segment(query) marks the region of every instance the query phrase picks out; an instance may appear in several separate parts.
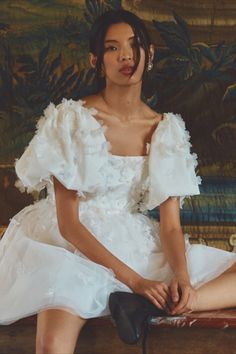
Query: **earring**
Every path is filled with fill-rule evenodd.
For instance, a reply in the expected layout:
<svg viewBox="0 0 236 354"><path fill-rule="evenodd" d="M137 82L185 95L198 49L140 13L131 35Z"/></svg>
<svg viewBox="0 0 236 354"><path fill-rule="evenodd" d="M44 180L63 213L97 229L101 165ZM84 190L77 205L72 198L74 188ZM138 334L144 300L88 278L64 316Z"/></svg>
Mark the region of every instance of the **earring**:
<svg viewBox="0 0 236 354"><path fill-rule="evenodd" d="M153 64L150 58L149 59L147 66L147 71L151 71L153 67Z"/></svg>

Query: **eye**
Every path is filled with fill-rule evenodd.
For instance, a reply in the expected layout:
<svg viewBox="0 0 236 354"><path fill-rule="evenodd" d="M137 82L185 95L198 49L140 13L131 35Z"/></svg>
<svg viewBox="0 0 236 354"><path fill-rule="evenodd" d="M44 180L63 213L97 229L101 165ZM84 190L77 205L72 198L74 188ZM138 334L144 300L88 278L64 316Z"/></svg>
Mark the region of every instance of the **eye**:
<svg viewBox="0 0 236 354"><path fill-rule="evenodd" d="M109 47L105 47L105 51L114 51L118 49L114 46L107 46Z"/></svg>

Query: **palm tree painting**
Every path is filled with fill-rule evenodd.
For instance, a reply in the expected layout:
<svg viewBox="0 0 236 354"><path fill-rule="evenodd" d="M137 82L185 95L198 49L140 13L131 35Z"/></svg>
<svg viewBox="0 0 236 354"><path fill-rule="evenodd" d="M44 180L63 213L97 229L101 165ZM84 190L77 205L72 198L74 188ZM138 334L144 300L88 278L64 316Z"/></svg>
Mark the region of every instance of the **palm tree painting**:
<svg viewBox="0 0 236 354"><path fill-rule="evenodd" d="M199 167L199 174L203 177L202 196L187 200L182 215L183 223L190 225L212 225L219 224L234 227L236 220L235 208L236 202L236 40L236 6L230 1L223 1L219 4L212 0L195 2L190 4L171 0L165 2L132 0L22 0L14 3L9 0L2 0L0 5L0 171L13 168L14 160L19 157L34 134L36 123L43 111L50 102L59 103L63 97L72 98L76 100L97 90L93 69L89 67L87 58L89 29L96 17L106 10L123 8L134 12L144 20L150 32L155 48L154 68L145 83L143 97L155 110L165 112L172 111L182 115L191 134L193 149L198 155Z"/></svg>

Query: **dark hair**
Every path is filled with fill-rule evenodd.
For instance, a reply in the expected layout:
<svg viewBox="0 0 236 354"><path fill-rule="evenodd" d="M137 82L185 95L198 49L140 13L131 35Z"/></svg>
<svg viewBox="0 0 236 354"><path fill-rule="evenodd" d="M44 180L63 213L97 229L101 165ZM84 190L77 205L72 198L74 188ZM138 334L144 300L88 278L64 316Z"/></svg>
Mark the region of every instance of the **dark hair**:
<svg viewBox="0 0 236 354"><path fill-rule="evenodd" d="M102 67L104 52L104 40L107 32L109 28L112 24L125 23L131 26L133 30L134 34L134 44L137 54L135 59L135 63L132 74L136 71L140 61L140 47L144 48L145 54L144 76L146 72L149 59L149 51L151 42L149 34L143 21L137 16L131 12L121 9L119 10L109 10L105 12L97 18L92 27L90 33L89 48L90 52L94 54L97 58L96 67L95 67L97 79L101 87L101 77Z"/></svg>

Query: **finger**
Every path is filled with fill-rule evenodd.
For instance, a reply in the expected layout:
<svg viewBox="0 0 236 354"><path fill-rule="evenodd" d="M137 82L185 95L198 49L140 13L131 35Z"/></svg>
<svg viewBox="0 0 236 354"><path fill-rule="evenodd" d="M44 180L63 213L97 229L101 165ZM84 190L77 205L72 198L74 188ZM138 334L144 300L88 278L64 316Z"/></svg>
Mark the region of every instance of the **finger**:
<svg viewBox="0 0 236 354"><path fill-rule="evenodd" d="M156 282L154 286L155 289L159 291L165 292L167 294L169 293L169 289L168 285L163 282Z"/></svg>
<svg viewBox="0 0 236 354"><path fill-rule="evenodd" d="M166 297L169 297L169 290L168 286L162 288L164 289L162 290Z"/></svg>
<svg viewBox="0 0 236 354"><path fill-rule="evenodd" d="M168 293L169 292L169 288L167 284L163 283L162 282L162 287L164 291Z"/></svg>
<svg viewBox="0 0 236 354"><path fill-rule="evenodd" d="M189 295L190 295L188 291L184 290L186 291L183 291L181 299L178 305L174 308L173 313L177 313L179 314L184 312L187 306L187 304L189 299Z"/></svg>
<svg viewBox="0 0 236 354"><path fill-rule="evenodd" d="M160 283L158 282L151 290L151 294L162 306L165 311L169 311L171 310L169 296L170 298L169 291L169 287L164 283Z"/></svg>
<svg viewBox="0 0 236 354"><path fill-rule="evenodd" d="M173 306L172 308L173 304L171 300L171 299L166 298L164 304L160 298L156 299L163 305L165 311L169 313L171 313L171 312L173 308Z"/></svg>
<svg viewBox="0 0 236 354"><path fill-rule="evenodd" d="M158 297L159 294L164 300L167 305L167 302L170 296L169 293L168 287L165 283L164 286L160 286L155 288L154 290Z"/></svg>
<svg viewBox="0 0 236 354"><path fill-rule="evenodd" d="M188 296L186 292L183 292L183 293L179 302L175 307L173 311L173 313L178 313L185 307L188 300Z"/></svg>
<svg viewBox="0 0 236 354"><path fill-rule="evenodd" d="M157 308L158 308L162 310L164 310L164 309L160 302L157 301L155 297L150 294L149 293L148 298Z"/></svg>
<svg viewBox="0 0 236 354"><path fill-rule="evenodd" d="M168 305L171 311L173 309L174 305L172 298L172 296L170 292L170 288L169 291L168 299L167 302L168 300Z"/></svg>
<svg viewBox="0 0 236 354"><path fill-rule="evenodd" d="M169 295L168 291L165 290L167 289L162 288L159 288L155 289L155 291L156 293L161 295L165 300L169 297Z"/></svg>
<svg viewBox="0 0 236 354"><path fill-rule="evenodd" d="M152 295L161 306L163 310L165 310L167 305L165 299L160 295L152 294Z"/></svg>
<svg viewBox="0 0 236 354"><path fill-rule="evenodd" d="M161 303L164 308L168 307L167 306L167 300L168 296L164 290L165 289L159 288L154 288L153 290L152 288L151 294L154 298L155 297L158 302Z"/></svg>
<svg viewBox="0 0 236 354"><path fill-rule="evenodd" d="M163 285L157 284L156 284L149 289L151 294L154 296L158 295L157 296L160 294L164 299L167 296L163 287L161 286Z"/></svg>
<svg viewBox="0 0 236 354"><path fill-rule="evenodd" d="M160 294L165 301L165 306L166 310L170 312L172 309L172 303L171 298L169 292L167 292L164 288L161 292L160 290Z"/></svg>
<svg viewBox="0 0 236 354"><path fill-rule="evenodd" d="M169 296L166 300L166 308L168 312L171 312L173 308L173 303L170 297Z"/></svg>
<svg viewBox="0 0 236 354"><path fill-rule="evenodd" d="M167 293L162 289L158 289L160 290L153 289L151 293L152 296L162 305L163 309L163 310L171 312L171 302L169 294L165 294Z"/></svg>
<svg viewBox="0 0 236 354"><path fill-rule="evenodd" d="M173 282L170 286L171 297L173 302L176 303L178 303L179 299L178 287L178 283L177 282Z"/></svg>

